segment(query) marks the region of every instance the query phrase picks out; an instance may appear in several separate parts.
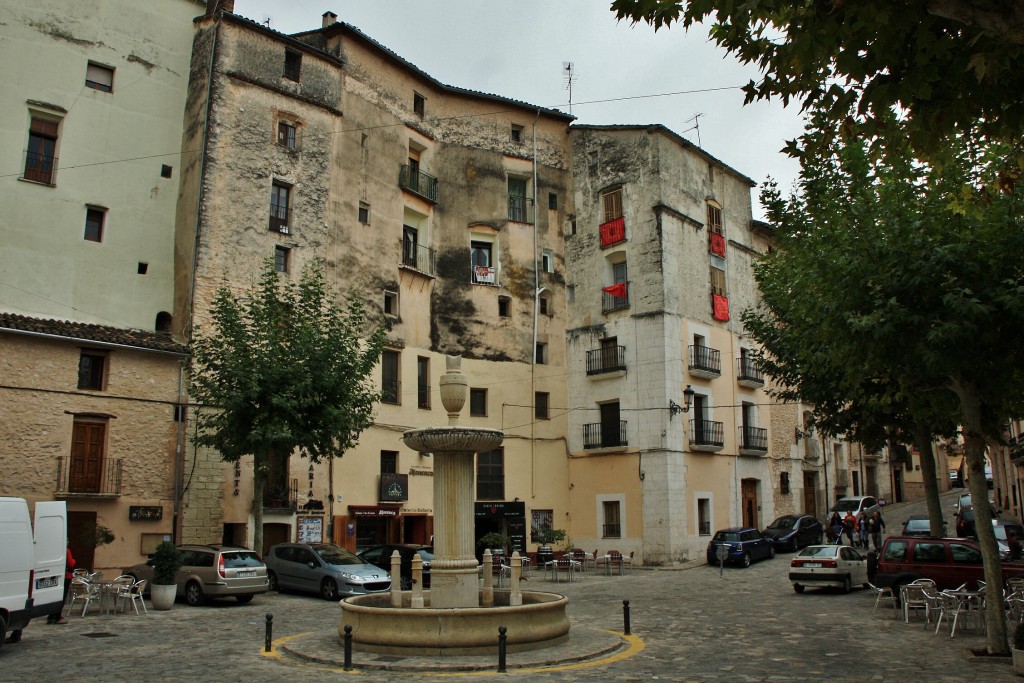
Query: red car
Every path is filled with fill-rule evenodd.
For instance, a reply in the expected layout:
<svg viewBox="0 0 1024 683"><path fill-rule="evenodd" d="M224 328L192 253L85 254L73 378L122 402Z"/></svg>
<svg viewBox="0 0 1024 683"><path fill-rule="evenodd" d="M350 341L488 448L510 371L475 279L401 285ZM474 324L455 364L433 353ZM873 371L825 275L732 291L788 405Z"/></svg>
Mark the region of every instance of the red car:
<svg viewBox="0 0 1024 683"><path fill-rule="evenodd" d="M934 580L938 589L957 588L966 582L968 589L976 589L978 580L985 580L980 548L976 542L969 539L900 536L887 538L878 558L873 581L876 585L897 587L923 577ZM1024 562L1003 562L1003 578L1024 577Z"/></svg>

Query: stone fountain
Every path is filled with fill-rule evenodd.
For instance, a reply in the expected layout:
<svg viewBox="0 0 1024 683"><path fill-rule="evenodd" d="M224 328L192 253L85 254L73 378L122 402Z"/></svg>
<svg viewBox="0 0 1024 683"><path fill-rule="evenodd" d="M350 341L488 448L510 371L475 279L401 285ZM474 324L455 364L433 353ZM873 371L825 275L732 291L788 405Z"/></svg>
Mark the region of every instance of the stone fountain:
<svg viewBox="0 0 1024 683"><path fill-rule="evenodd" d="M403 439L408 447L434 455L434 558L431 564L431 590L423 591L416 585L410 592L393 589L392 593L350 597L340 602L343 614L338 633L343 637L345 625L351 625L353 641L366 651L413 654L461 655L496 648L499 626L506 626L509 651L546 647L566 640L569 626L565 611L568 599L555 593L519 591L517 565L513 570L512 587L508 590L493 590L488 579L482 591L479 586L480 569L474 553L474 454L495 449L503 442L504 434L498 430L457 426L458 416L466 400L467 382L460 370L461 356L446 356L446 370L440 381L441 401L448 414L448 426L405 431Z"/></svg>

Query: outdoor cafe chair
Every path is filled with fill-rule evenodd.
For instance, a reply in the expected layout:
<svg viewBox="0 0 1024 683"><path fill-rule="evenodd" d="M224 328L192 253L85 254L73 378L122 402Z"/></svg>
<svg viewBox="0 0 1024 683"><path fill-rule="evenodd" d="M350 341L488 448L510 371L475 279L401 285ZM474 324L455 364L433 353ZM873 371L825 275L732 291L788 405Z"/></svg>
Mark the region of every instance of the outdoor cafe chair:
<svg viewBox="0 0 1024 683"><path fill-rule="evenodd" d="M146 583L145 579L132 583L126 587L120 589L116 596L117 602L130 602L135 610L136 615L139 615L139 606L140 602L144 613L148 614L144 598L144 590Z"/></svg>
<svg viewBox="0 0 1024 683"><path fill-rule="evenodd" d="M101 586L97 583L93 583L81 578L72 579L72 586L71 590L72 594L69 608L69 612L74 609L74 605L78 600L84 603L81 616L84 617L92 601L100 602L101 596Z"/></svg>
<svg viewBox="0 0 1024 683"><path fill-rule="evenodd" d="M894 593L892 587L880 587L868 582L868 586L876 593L876 599L872 613L873 616L877 610L879 605L884 601L888 601L892 605L894 612L894 618L896 618L898 611L898 602Z"/></svg>

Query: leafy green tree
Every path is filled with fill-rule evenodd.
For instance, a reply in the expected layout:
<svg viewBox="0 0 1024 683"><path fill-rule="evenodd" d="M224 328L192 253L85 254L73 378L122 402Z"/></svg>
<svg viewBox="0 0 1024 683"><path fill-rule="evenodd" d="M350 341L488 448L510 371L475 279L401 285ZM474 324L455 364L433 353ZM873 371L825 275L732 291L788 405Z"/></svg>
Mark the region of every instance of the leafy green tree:
<svg viewBox="0 0 1024 683"><path fill-rule="evenodd" d="M751 81L745 88L747 101L778 97L781 101L802 100L806 109L823 109L840 121L853 109L868 121L911 139L920 159L945 153L944 138L983 121L988 137L1019 142L1024 131L1024 100L1017 95L1024 87L1024 72L1018 67L1024 57L1024 5L1018 0L813 0L798 2L774 0L614 0L610 6L619 19L648 22L657 29L680 22L686 29L697 23L710 23L710 38L744 63L756 65L764 75L759 82ZM906 127L891 127L888 115L897 109L905 116ZM1013 168L1012 179L1019 177L1020 164Z"/></svg>
<svg viewBox="0 0 1024 683"><path fill-rule="evenodd" d="M262 548L263 493L270 473L285 473L289 456L297 451L314 462L342 456L373 421L373 408L379 397L369 378L380 356L385 336L382 326L371 328L360 299L351 295L341 304L326 284L322 262L315 261L304 270L298 282L286 280L276 272L272 261L267 262L260 278L242 297L222 286L211 307L209 324L196 327L189 387L192 400L202 408L196 411L198 444L216 449L226 461L236 462L244 455L254 456L252 511L255 529L254 547Z"/></svg>
<svg viewBox="0 0 1024 683"><path fill-rule="evenodd" d="M872 157L871 139L857 126L829 130L828 112L818 112L804 139L820 151L802 158L798 194L784 199L771 187L764 198L780 247L754 269L764 302L759 309L743 312L743 322L766 351L765 367L794 395L816 404L826 423L839 428L851 425L867 434L889 426L912 434L920 447L955 424L961 426L977 518L986 520L990 513L984 473L985 438L998 440L1006 420L1024 410L1024 287L1024 222L1019 195L978 192L966 209L951 210L967 188L980 188L980 173L986 155L1004 153L982 137L964 136L950 140L949 162L940 167L915 162L905 149ZM977 525L988 585L1002 586L1001 566L991 525ZM997 606L987 612L989 652L1007 652L1005 621ZM934 480L934 468L923 477Z"/></svg>

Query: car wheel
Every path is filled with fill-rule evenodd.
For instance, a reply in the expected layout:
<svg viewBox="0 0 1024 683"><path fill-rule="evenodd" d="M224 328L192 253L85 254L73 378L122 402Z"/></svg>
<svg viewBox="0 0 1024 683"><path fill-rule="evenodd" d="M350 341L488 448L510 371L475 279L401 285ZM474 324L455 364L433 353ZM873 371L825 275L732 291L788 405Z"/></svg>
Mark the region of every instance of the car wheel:
<svg viewBox="0 0 1024 683"><path fill-rule="evenodd" d="M772 546L769 546L768 555L768 559L774 559L776 552L774 545L770 545Z"/></svg>
<svg viewBox="0 0 1024 683"><path fill-rule="evenodd" d="M280 589L277 574L273 571L268 571L268 585L270 591L279 591Z"/></svg>
<svg viewBox="0 0 1024 683"><path fill-rule="evenodd" d="M803 585L799 584L793 584L793 588L796 593L800 594L804 593L805 588Z"/></svg>
<svg viewBox="0 0 1024 683"><path fill-rule="evenodd" d="M848 575L844 577L843 588L843 593L850 593L852 588L851 577Z"/></svg>
<svg viewBox="0 0 1024 683"><path fill-rule="evenodd" d="M868 582L864 582L861 586L865 589L869 589L870 587L870 583Z"/></svg>
<svg viewBox="0 0 1024 683"><path fill-rule="evenodd" d="M338 599L339 591L336 583L332 578L326 577L322 580L320 587L320 594L323 599L330 601L334 601Z"/></svg>
<svg viewBox="0 0 1024 683"><path fill-rule="evenodd" d="M7 631L6 631L8 623L2 613L0 613L0 649L6 640L7 636Z"/></svg>
<svg viewBox="0 0 1024 683"><path fill-rule="evenodd" d="M202 588L198 582L193 580L188 582L185 589L185 596L187 604L194 606L198 606L204 603L204 596Z"/></svg>
<svg viewBox="0 0 1024 683"><path fill-rule="evenodd" d="M247 594L243 595L235 595L237 601L242 604L247 604L252 601L254 596L251 594Z"/></svg>
<svg viewBox="0 0 1024 683"><path fill-rule="evenodd" d="M745 569L751 565L751 558L749 552L744 552L742 559L742 565Z"/></svg>

